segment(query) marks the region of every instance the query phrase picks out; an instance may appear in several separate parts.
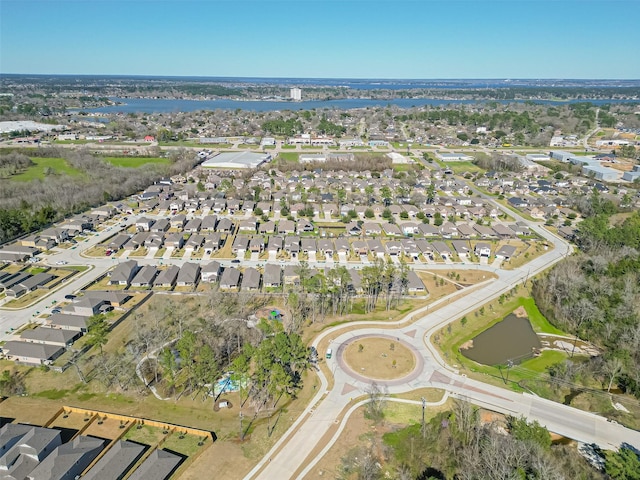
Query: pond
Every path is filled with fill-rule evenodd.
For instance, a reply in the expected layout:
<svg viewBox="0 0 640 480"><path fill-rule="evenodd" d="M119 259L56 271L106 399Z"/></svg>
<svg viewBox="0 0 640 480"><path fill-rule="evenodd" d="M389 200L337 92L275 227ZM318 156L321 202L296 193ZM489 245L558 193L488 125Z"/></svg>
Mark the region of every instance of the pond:
<svg viewBox="0 0 640 480"><path fill-rule="evenodd" d="M478 335L460 348L462 354L472 360L485 365L505 365L510 362L517 363L532 357L535 351L539 351L541 344L527 317L518 316L512 313L496 324Z"/></svg>

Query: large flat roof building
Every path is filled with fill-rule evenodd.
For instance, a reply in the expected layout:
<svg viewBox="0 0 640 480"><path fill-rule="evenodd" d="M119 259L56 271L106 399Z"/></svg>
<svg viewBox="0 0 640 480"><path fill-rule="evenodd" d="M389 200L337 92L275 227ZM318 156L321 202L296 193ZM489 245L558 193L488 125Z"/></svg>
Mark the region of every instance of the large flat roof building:
<svg viewBox="0 0 640 480"><path fill-rule="evenodd" d="M243 151L244 152L223 152L203 162L202 167L209 168L247 169L256 168L262 164L270 161L272 157L270 153L259 153Z"/></svg>

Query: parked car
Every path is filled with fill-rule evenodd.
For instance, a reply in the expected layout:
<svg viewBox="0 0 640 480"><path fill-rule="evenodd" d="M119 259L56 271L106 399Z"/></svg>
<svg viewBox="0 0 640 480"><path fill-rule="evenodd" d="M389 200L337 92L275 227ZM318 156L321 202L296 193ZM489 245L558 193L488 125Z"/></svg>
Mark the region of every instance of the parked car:
<svg viewBox="0 0 640 480"><path fill-rule="evenodd" d="M52 315L53 314L57 314L61 313L61 310L59 308L55 308L51 310Z"/></svg>
<svg viewBox="0 0 640 480"><path fill-rule="evenodd" d="M76 295L70 294L67 295L66 294L64 298L68 300L72 300L76 298Z"/></svg>

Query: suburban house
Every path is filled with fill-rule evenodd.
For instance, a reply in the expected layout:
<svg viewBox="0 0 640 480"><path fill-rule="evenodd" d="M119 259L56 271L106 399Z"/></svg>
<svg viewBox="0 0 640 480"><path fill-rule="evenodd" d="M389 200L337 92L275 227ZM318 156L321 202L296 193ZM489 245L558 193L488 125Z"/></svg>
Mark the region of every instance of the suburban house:
<svg viewBox="0 0 640 480"><path fill-rule="evenodd" d="M176 284L178 286L196 286L199 280L200 276L200 266L195 263L187 262L182 265L179 271Z"/></svg>
<svg viewBox="0 0 640 480"><path fill-rule="evenodd" d="M27 478L31 471L62 443L60 430L22 424L6 423L0 430L0 471L4 479L18 479Z"/></svg>
<svg viewBox="0 0 640 480"><path fill-rule="evenodd" d="M90 469L82 478L85 480L114 480L124 478L126 474L142 456L146 450L145 446L137 443L125 440L119 440L108 449L108 450Z"/></svg>
<svg viewBox="0 0 640 480"><path fill-rule="evenodd" d="M260 286L261 275L259 271L252 267L248 267L244 272L242 278L241 286L242 290L253 291L259 290Z"/></svg>
<svg viewBox="0 0 640 480"><path fill-rule="evenodd" d="M44 326L40 326L34 329L28 329L23 332L19 339L26 342L50 345L66 348L72 345L75 340L81 336L81 332L70 330L63 330Z"/></svg>
<svg viewBox="0 0 640 480"><path fill-rule="evenodd" d="M272 288L279 288L282 284L281 277L282 273L281 269L279 265L271 264L266 264L264 268L263 283L265 287Z"/></svg>
<svg viewBox="0 0 640 480"><path fill-rule="evenodd" d="M237 289L240 284L240 271L235 268L231 267L229 268L225 268L220 280L220 290L228 290Z"/></svg>
<svg viewBox="0 0 640 480"><path fill-rule="evenodd" d="M145 460L128 478L128 480L163 480L169 478L183 461L182 457L164 450L156 449Z"/></svg>
<svg viewBox="0 0 640 480"><path fill-rule="evenodd" d="M119 264L111 273L109 283L111 285L117 285L128 286L140 268L135 260L128 260Z"/></svg>
<svg viewBox="0 0 640 480"><path fill-rule="evenodd" d="M217 261L212 261L202 267L201 272L201 278L202 282L206 282L209 283L218 281L220 277L222 270L221 264Z"/></svg>
<svg viewBox="0 0 640 480"><path fill-rule="evenodd" d="M87 330L87 322L89 318L88 316L78 315L63 313L59 313L49 316L46 320L47 324L54 328L75 331L85 333Z"/></svg>
<svg viewBox="0 0 640 480"><path fill-rule="evenodd" d="M425 286L423 282L414 270L409 270L407 274L407 289L409 293L424 293L427 291Z"/></svg>
<svg viewBox="0 0 640 480"><path fill-rule="evenodd" d="M150 287L153 283L153 281L158 273L157 267L152 265L145 265L139 270L131 282L131 286L136 287Z"/></svg>
<svg viewBox="0 0 640 480"><path fill-rule="evenodd" d="M25 342L27 341L7 341L3 346L3 351L7 358L21 364L34 365L49 365L66 350L62 347L48 344Z"/></svg>
<svg viewBox="0 0 640 480"><path fill-rule="evenodd" d="M107 441L94 437L81 435L76 437L70 442L60 445L41 462L34 469L27 477L30 480L48 479L53 480L64 480L77 478L91 463L102 451Z"/></svg>
<svg viewBox="0 0 640 480"><path fill-rule="evenodd" d="M143 232L149 232L154 223L155 223L154 220L145 217L141 217L136 221L135 226L138 231Z"/></svg>
<svg viewBox="0 0 640 480"><path fill-rule="evenodd" d="M153 282L153 286L156 287L171 288L175 286L177 279L178 274L180 269L177 265L172 265L163 270L160 270Z"/></svg>
<svg viewBox="0 0 640 480"><path fill-rule="evenodd" d="M491 249L489 244L480 242L476 244L475 249L475 254L480 257L490 257L491 253Z"/></svg>

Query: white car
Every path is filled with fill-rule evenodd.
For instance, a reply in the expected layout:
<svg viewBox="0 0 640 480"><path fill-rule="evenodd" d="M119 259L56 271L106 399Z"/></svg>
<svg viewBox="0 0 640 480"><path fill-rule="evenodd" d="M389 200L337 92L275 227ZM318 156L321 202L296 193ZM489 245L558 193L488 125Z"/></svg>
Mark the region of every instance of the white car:
<svg viewBox="0 0 640 480"><path fill-rule="evenodd" d="M69 262L62 260L58 261L57 260L56 265L65 265Z"/></svg>

